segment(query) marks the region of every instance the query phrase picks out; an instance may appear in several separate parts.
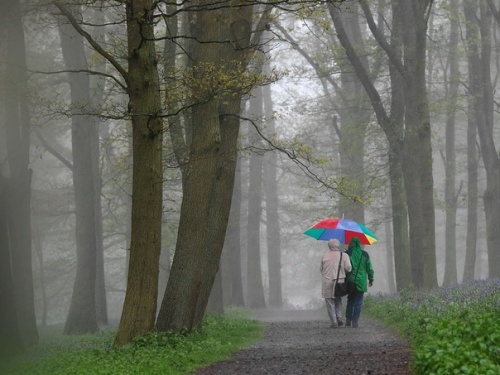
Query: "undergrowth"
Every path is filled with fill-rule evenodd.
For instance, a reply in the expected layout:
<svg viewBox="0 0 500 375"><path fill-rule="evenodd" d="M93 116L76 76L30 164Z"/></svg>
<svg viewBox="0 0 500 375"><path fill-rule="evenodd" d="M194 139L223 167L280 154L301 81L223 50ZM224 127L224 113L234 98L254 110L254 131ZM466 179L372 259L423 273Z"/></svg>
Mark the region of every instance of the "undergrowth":
<svg viewBox="0 0 500 375"><path fill-rule="evenodd" d="M153 333L137 338L131 343L119 348L114 348L112 344L116 332L111 330L92 335L66 336L59 333L42 335L41 342L38 346L21 355L0 363L0 373L4 375L49 375L91 375L118 374L122 375L143 374L188 374L199 368L223 359L229 358L232 353L257 341L262 335L264 326L256 321L250 320L242 309L232 309L224 316L209 315L205 318L201 330L186 335L174 333Z"/></svg>
<svg viewBox="0 0 500 375"><path fill-rule="evenodd" d="M469 374L496 375L500 374L500 279L488 279L468 282L425 292L409 288L394 296L366 297L364 307L364 312L392 327L409 340L413 352L412 368L415 375L465 375Z"/></svg>

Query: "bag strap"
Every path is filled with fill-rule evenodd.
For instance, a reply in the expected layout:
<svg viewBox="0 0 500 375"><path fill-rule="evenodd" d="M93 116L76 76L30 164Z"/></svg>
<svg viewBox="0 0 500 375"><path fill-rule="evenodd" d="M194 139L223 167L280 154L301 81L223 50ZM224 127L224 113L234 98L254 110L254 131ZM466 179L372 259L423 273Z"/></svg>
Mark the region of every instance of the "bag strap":
<svg viewBox="0 0 500 375"><path fill-rule="evenodd" d="M355 282L356 284L357 276L361 263L362 262L364 257L363 258L363 253L361 253L360 261L357 268L356 267L356 272L354 280L354 284Z"/></svg>
<svg viewBox="0 0 500 375"><path fill-rule="evenodd" d="M342 256L343 254L341 251L341 254L338 267L337 274L336 283L338 283L339 275L341 267L342 260Z"/></svg>

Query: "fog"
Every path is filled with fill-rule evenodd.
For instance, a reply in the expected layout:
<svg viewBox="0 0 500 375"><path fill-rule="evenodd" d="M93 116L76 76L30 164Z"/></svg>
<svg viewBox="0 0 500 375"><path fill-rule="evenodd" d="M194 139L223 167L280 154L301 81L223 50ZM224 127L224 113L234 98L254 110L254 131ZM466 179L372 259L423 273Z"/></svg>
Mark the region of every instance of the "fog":
<svg viewBox="0 0 500 375"><path fill-rule="evenodd" d="M320 262L328 244L304 235L304 231L321 218L358 216L377 235L378 241L363 248L369 253L375 272L375 283L368 293L372 295L394 293L398 290L395 272L402 272L395 260L393 217L389 165L390 145L367 96L339 44L327 14L312 14L307 19L276 11L276 24L266 36L266 62L280 77L268 85L270 96L256 89L246 98L242 118L253 118L265 139L252 143L253 125L242 119L239 150L239 220L229 219L228 235L235 226L240 229L240 246L224 250L219 271L222 276L225 308L234 304L228 294L231 270L224 261L236 250L241 256L242 300L248 305L250 284L259 270L248 270L248 245L259 243L262 286L266 306L272 308L270 297L270 275L280 271L281 309L314 309L322 307ZM79 176L84 181L98 181L101 211L94 214L102 218L102 246L106 313L110 324L119 322L125 296L130 245L132 162L130 120L126 114L127 98L112 79L91 80L91 100L100 91L100 102L75 107L60 44L64 34L48 13L43 16L28 13L24 19L30 109L29 170L31 174L30 233L23 234L31 238L32 266L36 322L40 325L65 324L74 290L77 267L74 143L71 124L75 117L94 118L99 149L98 176ZM468 240L474 245L473 277L477 279L490 277L486 214L483 197L486 191L492 191L492 176L499 176L498 149L500 138L497 112L492 109L498 98L493 97L487 106L490 119L485 136L478 132L472 135L477 161L475 169L468 164L471 130L477 119L467 98L473 95L467 89L471 61L465 56L465 40L457 46L460 85L454 97L449 96L451 84L449 36L452 29L445 9L436 4L429 25L426 76L427 103L429 107L435 223L436 273L438 285L445 283L446 264L456 271L456 282L463 281ZM163 296L176 247L182 198L182 176L170 133L165 129L163 207L158 307ZM269 175L265 173L267 167L275 168L279 233L269 233L271 197L265 188L260 195L261 212L259 236L248 238L250 167L253 157L260 157L263 164L260 174L263 187ZM2 192L20 190L22 186L15 185L16 152L8 137L10 91L4 86L0 99L0 162ZM368 45L364 55L375 72L374 84L388 108L391 98L388 59L379 62L373 36L360 12L359 22L362 40ZM102 69L109 75L117 74L108 63L104 68L102 58L85 42L89 71ZM280 238L280 266L269 264L268 236ZM495 38L491 46L491 94L496 95L498 46ZM273 114L254 113L250 103L250 96L272 101ZM471 216L469 188L471 175L475 177L477 206ZM111 35L125 30L115 25L107 34L121 54L123 47ZM476 238L468 237L468 220L475 217ZM454 220L453 242L447 235L449 220ZM498 37L499 25L492 21L490 28L493 36ZM17 209L8 205L12 195L5 195L6 213ZM491 141L493 153L485 153L485 137ZM483 160L488 154L493 160L493 173ZM6 61L8 52L3 43L0 61ZM0 67L3 78L10 73L4 63ZM355 160L354 154L362 154L361 162ZM109 11L110 24L116 14ZM455 257L448 259L447 247ZM417 197L406 196L410 204ZM320 18L330 26L322 27ZM454 131L450 137L450 120ZM448 104L455 99L453 109Z"/></svg>

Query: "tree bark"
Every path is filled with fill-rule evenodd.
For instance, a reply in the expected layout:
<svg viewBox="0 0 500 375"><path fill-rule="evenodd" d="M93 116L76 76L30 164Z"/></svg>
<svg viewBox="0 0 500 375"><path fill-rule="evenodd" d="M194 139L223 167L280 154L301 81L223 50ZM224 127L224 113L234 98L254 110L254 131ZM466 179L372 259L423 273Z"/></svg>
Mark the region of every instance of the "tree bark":
<svg viewBox="0 0 500 375"><path fill-rule="evenodd" d="M211 224L210 202L215 192L216 185L217 157L221 140L217 102L204 91L197 94L207 96L192 107L192 141L190 146L188 170L184 188L176 249L169 278L156 325L158 330L172 330L178 332L183 329L190 331L194 328L200 294L204 277L215 277L215 275L205 275L201 272L204 268ZM192 36L198 43L192 52L192 82L201 82L205 75L210 75L204 68L217 65L219 49L209 42L219 40L220 26L223 22L220 10L210 11L202 9L207 2L199 1L199 9L190 13L190 24L192 28Z"/></svg>
<svg viewBox="0 0 500 375"><path fill-rule="evenodd" d="M231 209L230 214L228 228L226 234L225 246L227 246L230 260L228 268L230 283L229 305L243 307L244 305L243 280L241 252L241 202L242 198L241 175L241 159L238 158L235 174L235 182L232 195Z"/></svg>
<svg viewBox="0 0 500 375"><path fill-rule="evenodd" d="M20 353L25 349L19 328L17 316L17 310L15 298L14 281L12 275L8 222L9 222L7 203L10 199L8 195L9 190L8 185L8 180L0 173L0 357Z"/></svg>
<svg viewBox="0 0 500 375"><path fill-rule="evenodd" d="M157 305L159 259L161 248L161 235L163 168L162 148L163 144L160 93L154 42L154 24L153 19L154 3L150 0L128 0L126 3L129 68L126 77L129 100L129 112L132 121L133 149L132 216L130 259L126 294L122 315L115 340L115 345L123 345L135 337L143 335L154 330Z"/></svg>

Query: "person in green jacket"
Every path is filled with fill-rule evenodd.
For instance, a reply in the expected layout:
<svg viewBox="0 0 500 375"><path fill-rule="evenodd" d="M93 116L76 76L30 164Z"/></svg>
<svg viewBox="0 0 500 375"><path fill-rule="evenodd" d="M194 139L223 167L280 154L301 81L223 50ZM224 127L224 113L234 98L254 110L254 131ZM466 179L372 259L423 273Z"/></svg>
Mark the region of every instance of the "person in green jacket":
<svg viewBox="0 0 500 375"><path fill-rule="evenodd" d="M355 237L351 239L346 252L350 258L352 266L352 271L347 275L346 280L355 284L355 288L352 288L347 297L346 318L346 326L358 327L358 322L362 307L364 294L368 290L367 285L371 287L373 285L374 277L374 272L370 258L368 253L361 249L359 238Z"/></svg>

